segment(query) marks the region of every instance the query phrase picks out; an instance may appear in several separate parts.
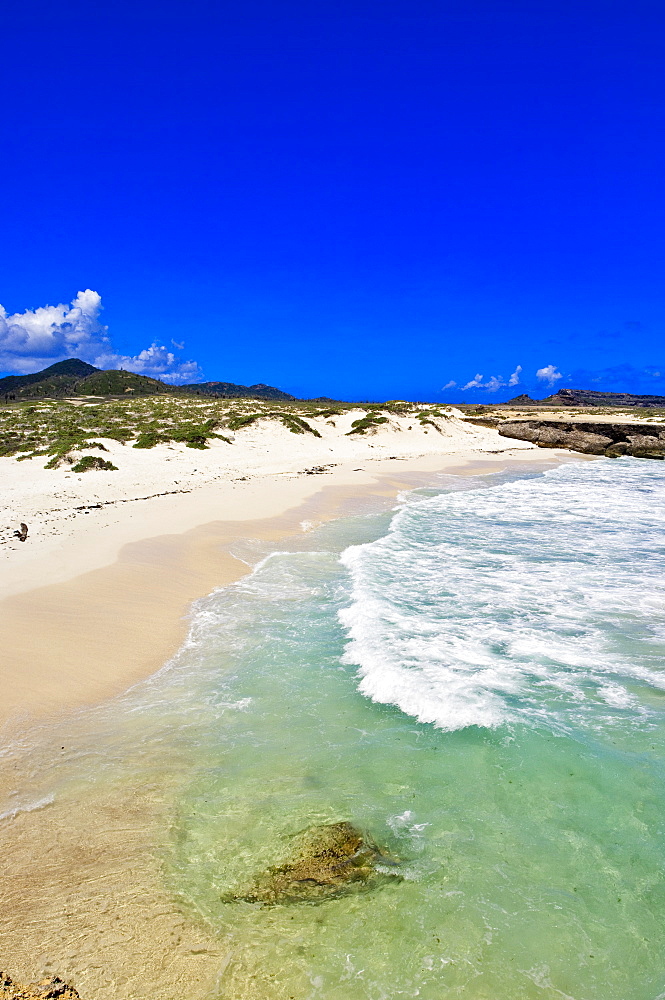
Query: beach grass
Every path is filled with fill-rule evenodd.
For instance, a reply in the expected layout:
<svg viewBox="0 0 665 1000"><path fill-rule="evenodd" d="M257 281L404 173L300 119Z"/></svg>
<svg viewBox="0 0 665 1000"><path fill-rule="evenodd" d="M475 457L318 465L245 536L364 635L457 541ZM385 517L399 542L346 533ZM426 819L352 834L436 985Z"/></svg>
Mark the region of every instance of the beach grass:
<svg viewBox="0 0 665 1000"><path fill-rule="evenodd" d="M341 403L326 408L313 401L289 402L191 397L157 395L126 398L73 399L47 399L27 404L20 402L0 406L0 456L24 459L42 456L48 457L47 468L56 468L69 456L91 448L105 449L99 438L130 444L136 449L150 449L162 443L179 443L193 449L205 449L213 438L232 444L233 440L228 434L240 433L259 422L279 422L294 434L322 437L312 420L331 420L353 410L362 410L364 415L353 421L349 434L373 433L392 417L403 416L416 418L421 425L447 417L445 407L396 401L369 404Z"/></svg>

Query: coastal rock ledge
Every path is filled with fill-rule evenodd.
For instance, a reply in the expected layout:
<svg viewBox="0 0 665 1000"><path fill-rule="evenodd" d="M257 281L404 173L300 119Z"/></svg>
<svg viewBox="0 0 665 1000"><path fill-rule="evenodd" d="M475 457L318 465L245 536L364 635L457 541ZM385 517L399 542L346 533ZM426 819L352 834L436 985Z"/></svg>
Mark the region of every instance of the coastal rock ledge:
<svg viewBox="0 0 665 1000"><path fill-rule="evenodd" d="M348 822L312 826L296 836L292 856L284 863L262 873L250 887L223 899L227 902L242 901L267 905L304 902L313 903L320 902L359 890L376 888L390 880L402 880L397 873L382 871L376 865L395 867L396 861L383 853L370 837Z"/></svg>
<svg viewBox="0 0 665 1000"><path fill-rule="evenodd" d="M650 426L643 424L599 422L569 422L544 420L508 421L499 425L498 429L501 436L532 442L541 447L552 448L563 448L583 453L616 457L627 455L638 458L665 459L665 426Z"/></svg>
<svg viewBox="0 0 665 1000"><path fill-rule="evenodd" d="M69 986L56 976L34 984L22 985L15 982L5 972L0 972L0 999L5 1000L50 1000L55 997L59 1000L80 1000L78 992L74 988Z"/></svg>

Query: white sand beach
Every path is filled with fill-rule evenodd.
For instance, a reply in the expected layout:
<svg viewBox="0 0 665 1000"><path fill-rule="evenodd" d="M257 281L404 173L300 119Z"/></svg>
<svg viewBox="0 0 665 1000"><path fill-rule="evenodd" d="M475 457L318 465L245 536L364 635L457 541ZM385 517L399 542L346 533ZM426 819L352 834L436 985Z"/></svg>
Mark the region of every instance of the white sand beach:
<svg viewBox="0 0 665 1000"><path fill-rule="evenodd" d="M276 538L299 531L307 513L302 506L319 495L316 518L331 517L344 499L366 491L393 494L420 481L418 476L475 462L546 461L558 458L529 444L500 437L494 429L466 423L460 411L450 411L438 430L399 414L370 434L349 437L347 431L362 412L351 410L333 420L311 420L321 436L293 435L284 426L264 423L235 432L231 444L216 439L202 452L176 443L139 451L112 439L103 441L118 471L75 474L68 465L45 470L43 458L3 459L0 565L0 639L4 648L1 720L60 711L103 700L159 668L183 641L187 629L186 611L193 600L249 571L247 565L229 553L229 545L243 537ZM25 543L13 535L22 521L29 526Z"/></svg>
<svg viewBox="0 0 665 1000"><path fill-rule="evenodd" d="M227 945L183 913L163 884L158 847L170 826L171 791L182 779L178 756L148 765L144 776L109 784L104 780L42 800L51 760L73 742L87 745L84 709L102 703L156 672L186 640L191 602L251 571L239 556L249 539L271 544L370 503L388 505L401 490L434 484L439 472L474 476L527 465L538 469L581 457L500 437L495 429L465 423L461 414L451 412L440 431L399 416L369 435L347 437L353 410L332 424L319 421L320 437L294 435L280 425L251 426L235 434L233 445L214 440L205 452L173 444L142 451L109 439L104 442L118 471L74 474L69 466L45 471L43 458L5 459L0 567L0 640L3 650L0 716L5 744L13 747L0 778L8 802L17 804L0 829L7 871L0 935L14 975L28 982L55 971L80 988L82 996L99 998L184 995L204 998L227 959ZM29 526L25 543L12 534L22 521ZM264 997L264 987L258 982L252 996ZM30 754L20 751L29 733Z"/></svg>

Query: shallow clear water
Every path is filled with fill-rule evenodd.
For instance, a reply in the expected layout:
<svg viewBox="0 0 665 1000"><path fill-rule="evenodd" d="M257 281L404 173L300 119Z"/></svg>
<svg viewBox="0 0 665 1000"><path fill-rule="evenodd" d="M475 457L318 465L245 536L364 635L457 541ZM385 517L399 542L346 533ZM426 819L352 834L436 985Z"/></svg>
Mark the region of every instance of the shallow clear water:
<svg viewBox="0 0 665 1000"><path fill-rule="evenodd" d="M407 494L397 511L337 521L306 534L300 544L262 560L251 576L200 601L189 643L170 666L112 708L101 768L142 771L148 758L177 772L169 836L163 847L164 879L189 912L219 935L225 954L214 996L237 1000L250 997L373 1000L390 997L579 1000L654 1000L665 995L665 789L663 785L665 677L665 464L631 459L564 465L545 474L442 480L441 490ZM287 854L292 835L314 823L349 820L366 830L398 861L402 880L322 903L272 906L223 901Z"/></svg>

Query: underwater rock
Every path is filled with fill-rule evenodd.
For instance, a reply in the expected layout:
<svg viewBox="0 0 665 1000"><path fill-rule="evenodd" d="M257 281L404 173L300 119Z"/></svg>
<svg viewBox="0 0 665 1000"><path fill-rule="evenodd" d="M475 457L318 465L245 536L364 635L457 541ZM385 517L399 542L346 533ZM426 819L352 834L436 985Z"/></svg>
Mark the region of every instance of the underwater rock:
<svg viewBox="0 0 665 1000"><path fill-rule="evenodd" d="M402 880L398 873L380 871L375 865L395 866L396 861L383 853L372 839L348 822L311 826L296 836L293 853L283 864L269 869L258 877L250 888L225 897L226 901L260 902L265 905L301 902L321 902L351 892L375 888L389 880Z"/></svg>
<svg viewBox="0 0 665 1000"><path fill-rule="evenodd" d="M56 976L39 982L27 985L22 985L15 982L5 972L0 972L0 997L4 1000L51 1000L55 998L59 1000L80 1000L78 992L74 988L69 986Z"/></svg>

